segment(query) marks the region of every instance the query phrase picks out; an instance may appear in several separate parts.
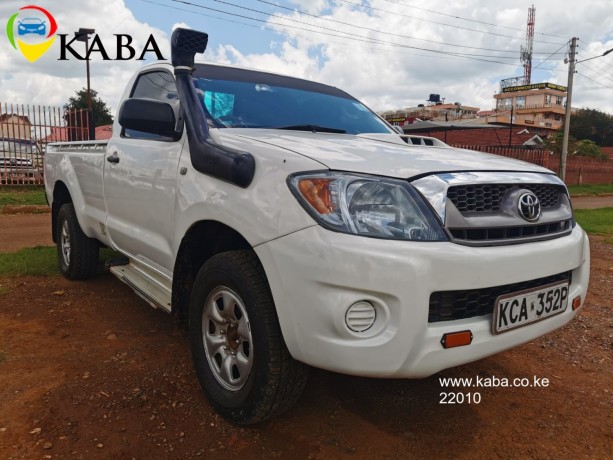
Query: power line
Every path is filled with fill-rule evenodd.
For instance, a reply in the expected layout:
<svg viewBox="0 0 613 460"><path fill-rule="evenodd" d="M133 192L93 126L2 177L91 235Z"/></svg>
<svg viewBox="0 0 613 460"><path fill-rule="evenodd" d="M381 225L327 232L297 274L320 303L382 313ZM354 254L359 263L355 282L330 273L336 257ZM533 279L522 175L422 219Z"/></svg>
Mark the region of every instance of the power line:
<svg viewBox="0 0 613 460"><path fill-rule="evenodd" d="M595 63L596 62L591 61L589 65L594 66L599 69L602 73L607 75L613 78L613 74L610 73L600 66ZM580 62L577 64L581 64L586 65L585 62Z"/></svg>
<svg viewBox="0 0 613 460"><path fill-rule="evenodd" d="M249 24L245 22L237 21L187 9L160 3L149 0L141 0L139 1L162 7L175 10L228 22L261 30L265 28L272 31L276 30L267 23L269 22L260 19L237 15L247 19L264 23L262 27L257 26L253 24ZM360 40L349 37L335 35L317 31L313 31L309 29L300 29L298 30L307 30L312 32L359 42L366 43L371 46L377 46L378 49L396 54L400 53L406 55L416 56L437 59L458 59L453 55L448 56L430 55L394 50L389 49L389 45L383 43L379 43L367 40ZM310 36L298 34L294 35L303 38L311 38ZM516 59L511 57L499 57L505 59ZM340 40L331 42L341 44ZM474 55L477 56L488 56L486 55ZM231 15L233 13L224 13ZM281 25L285 27L290 26Z"/></svg>
<svg viewBox="0 0 613 460"><path fill-rule="evenodd" d="M501 25L493 23L466 18L455 15L452 15L412 5L405 4L398 1L388 0L383 0L389 3L423 11L444 16L466 21L503 28L511 30L515 30L525 32L523 29L506 26ZM567 36L539 32L535 32L536 34L561 38L568 39Z"/></svg>
<svg viewBox="0 0 613 460"><path fill-rule="evenodd" d="M593 79L582 73L578 72L577 73L577 74L582 76L582 77L586 78L591 81L607 89L613 89L613 86L611 87L605 85Z"/></svg>
<svg viewBox="0 0 613 460"><path fill-rule="evenodd" d="M280 8L298 12L303 15L319 19L360 29L398 37L407 39L427 42L441 45L485 51L490 51L508 53L516 53L515 51L486 48L471 46L454 44L425 39L404 35L386 32L377 29L360 26L341 21L336 20L329 18L325 18L288 7L277 5L273 3L262 0L257 1L271 5ZM270 13L236 4L225 0L212 0L212 1L245 10L301 24L354 36L364 38L364 36L355 34L348 32L315 24L308 23L287 17L272 15Z"/></svg>
<svg viewBox="0 0 613 460"><path fill-rule="evenodd" d="M561 49L568 45L568 43L564 43L560 48L550 55L543 61L532 70L534 70L538 69L541 65L548 61L551 57L558 53Z"/></svg>
<svg viewBox="0 0 613 460"><path fill-rule="evenodd" d="M478 61L517 67L519 64L497 61L493 59L516 59L512 57L453 52L449 52L417 47L403 44L365 37L347 32L339 32L350 36L340 35L323 32L316 30L304 28L256 18L200 5L183 0L168 0L176 3L180 3L191 6L253 21L264 23L264 27L274 30L270 25L274 25L287 28L295 29L348 40L366 43L372 46L378 45L412 49L438 54L440 56L427 56L415 53L402 53L425 57L447 59L469 59ZM150 1L151 0L140 0L148 3L190 13L200 15L260 29L259 27L241 22L184 9ZM299 34L295 34L295 36L309 38ZM275 16L273 17L280 19L286 19ZM546 70L556 70L554 69L543 69Z"/></svg>
<svg viewBox="0 0 613 460"><path fill-rule="evenodd" d="M198 8L209 10L232 16L279 26L287 28L296 29L314 33L337 37L350 40L354 40L369 43L377 43L402 48L412 49L457 57L461 58L513 66L517 68L518 64L514 64L493 60L501 57L499 56L491 56L492 59L485 59L475 56L484 56L482 55L473 55L468 53L452 52L429 49L377 39L374 39L347 32L340 31L338 32L349 36L326 33L311 29L306 29L301 27L278 23L255 18L200 5L184 0L169 0L175 3L179 3L184 4ZM306 23L308 26L323 28L329 30L336 30L319 26ZM276 16L271 16L277 19L289 19ZM222 3L230 3L219 0L212 0ZM238 6L243 9L249 9L249 8ZM290 21L303 23L295 20Z"/></svg>
<svg viewBox="0 0 613 460"><path fill-rule="evenodd" d="M597 75L606 79L612 82L613 82L613 78L610 77L604 74L599 72L590 66L583 62L581 62L577 64L579 64L583 65L588 69L593 72Z"/></svg>
<svg viewBox="0 0 613 460"><path fill-rule="evenodd" d="M140 0L140 1L154 5L160 6L166 8L186 12L197 15L211 18L240 25L246 26L260 30L261 28L253 24L250 24L243 22L208 14L200 12L197 12L190 10L173 6L155 2L150 0Z"/></svg>
<svg viewBox="0 0 613 460"><path fill-rule="evenodd" d="M368 9L372 11L379 11L399 16L426 22L455 28L456 29L460 29L475 32L509 38L517 40L524 40L525 37L520 37L502 34L494 32L468 28L452 24L439 22L427 19L404 14L367 5L363 5L349 0L338 0L346 3ZM554 43L535 40L537 43L556 44L558 43ZM262 2L266 4L270 2ZM411 6L407 5L405 6L409 7Z"/></svg>

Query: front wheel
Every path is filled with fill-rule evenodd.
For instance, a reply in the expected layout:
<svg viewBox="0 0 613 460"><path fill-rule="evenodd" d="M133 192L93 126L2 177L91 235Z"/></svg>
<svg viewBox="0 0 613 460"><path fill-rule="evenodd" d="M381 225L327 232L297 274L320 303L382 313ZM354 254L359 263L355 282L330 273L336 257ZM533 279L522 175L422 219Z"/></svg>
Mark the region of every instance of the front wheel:
<svg viewBox="0 0 613 460"><path fill-rule="evenodd" d="M192 354L195 369L201 385L209 399L221 415L234 423L245 425L261 422L288 410L296 403L306 384L307 366L293 359L289 353L282 336L274 304L262 266L252 251L230 251L213 256L200 270L195 281L190 303L189 325Z"/></svg>
<svg viewBox="0 0 613 460"><path fill-rule="evenodd" d="M74 207L72 203L61 205L57 218L56 239L60 270L65 277L72 280L81 280L86 279L94 275L97 270L99 255L99 245L97 240L88 237L83 232L79 224Z"/></svg>

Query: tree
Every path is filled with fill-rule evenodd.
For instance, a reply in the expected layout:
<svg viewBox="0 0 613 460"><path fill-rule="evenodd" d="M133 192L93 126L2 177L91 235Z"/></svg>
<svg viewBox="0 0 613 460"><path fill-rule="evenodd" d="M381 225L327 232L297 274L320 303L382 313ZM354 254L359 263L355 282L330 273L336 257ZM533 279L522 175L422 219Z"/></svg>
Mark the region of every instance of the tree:
<svg viewBox="0 0 613 460"><path fill-rule="evenodd" d="M556 154L561 154L562 150L563 131L556 131L555 133L549 134L547 138L543 141L546 148ZM569 153L575 150L576 139L569 135L568 151Z"/></svg>
<svg viewBox="0 0 613 460"><path fill-rule="evenodd" d="M99 99L97 91L91 89L92 101L92 106L94 126L99 126L111 124L113 123L113 118L109 109L105 102ZM68 103L63 107L67 110L88 109L88 102L87 89L83 88L77 91L75 96L69 98Z"/></svg>
<svg viewBox="0 0 613 460"><path fill-rule="evenodd" d="M613 116L607 114L598 110L585 108L577 111L571 114L570 134L577 139L583 139L592 141L601 146L613 146Z"/></svg>
<svg viewBox="0 0 613 460"><path fill-rule="evenodd" d="M602 152L599 146L594 142L585 138L584 140L578 141L575 145L575 150L573 151L573 155L579 156L596 158L603 159L608 159L608 156Z"/></svg>
<svg viewBox="0 0 613 460"><path fill-rule="evenodd" d="M579 156L606 159L609 157L602 152L599 146L594 142L588 139L578 141L573 137L569 135L568 150L568 156ZM563 131L558 131L552 134L551 134L545 139L544 144L547 149L557 154L561 154L562 150Z"/></svg>

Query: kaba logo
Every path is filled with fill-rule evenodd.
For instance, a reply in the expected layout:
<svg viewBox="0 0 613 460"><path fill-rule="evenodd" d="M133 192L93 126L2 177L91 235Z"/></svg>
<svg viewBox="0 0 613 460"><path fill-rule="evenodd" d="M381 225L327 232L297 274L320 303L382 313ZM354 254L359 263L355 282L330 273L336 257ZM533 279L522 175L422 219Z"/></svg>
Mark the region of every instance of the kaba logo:
<svg viewBox="0 0 613 460"><path fill-rule="evenodd" d="M85 57L72 48L72 44L77 40L77 36L68 41L68 34L57 34L60 38L60 61L69 60L67 56L69 52L75 58L79 60L89 60L93 53L99 53L104 61L116 60L117 61L123 61L132 60L136 56L137 52L132 45L133 39L129 34L114 34L116 38L115 45L115 58L111 58L98 35L94 35L90 45L86 50ZM146 53L153 52L158 60L165 60L157 44L153 35L150 35L137 60L144 60Z"/></svg>
<svg viewBox="0 0 613 460"><path fill-rule="evenodd" d="M103 60L127 61L136 58L137 50L132 46L133 38L127 34L114 34L116 39L114 45L115 57L110 57L99 36L94 34L91 44L87 41L88 46L84 57L71 46L76 41L82 41L77 37L68 40L69 34L56 34L58 25L52 14L45 9L35 5L30 5L21 8L9 18L6 27L7 36L12 47L16 50L21 51L25 58L31 62L35 61L48 51L56 39L56 35L60 37L60 56L59 60L64 61L69 60L68 54L79 60L89 60L93 53L99 53ZM153 35L149 35L144 47L136 60L144 60L147 53L154 53L158 60L165 60Z"/></svg>
<svg viewBox="0 0 613 460"><path fill-rule="evenodd" d="M19 49L28 61L34 62L47 52L54 42L57 29L57 24L55 19L50 12L45 9L35 5L30 5L21 8L9 18L6 27L7 36L11 45L15 50Z"/></svg>

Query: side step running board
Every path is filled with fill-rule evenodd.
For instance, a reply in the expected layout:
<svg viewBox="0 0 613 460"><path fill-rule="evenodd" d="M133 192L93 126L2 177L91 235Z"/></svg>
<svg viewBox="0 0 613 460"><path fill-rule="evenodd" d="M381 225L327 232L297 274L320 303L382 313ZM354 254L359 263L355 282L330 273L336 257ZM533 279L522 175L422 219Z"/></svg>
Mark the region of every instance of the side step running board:
<svg viewBox="0 0 613 460"><path fill-rule="evenodd" d="M132 288L136 294L151 305L152 307L161 309L169 313L171 312L171 301L170 292L153 281L140 271L131 265L110 266L110 272L123 282Z"/></svg>

